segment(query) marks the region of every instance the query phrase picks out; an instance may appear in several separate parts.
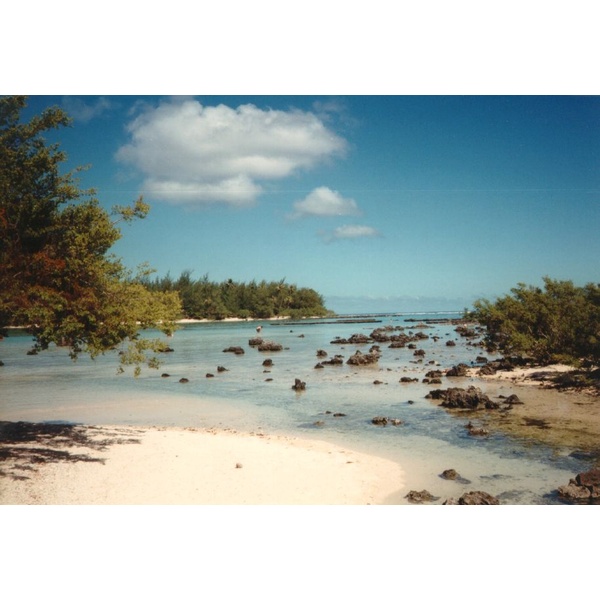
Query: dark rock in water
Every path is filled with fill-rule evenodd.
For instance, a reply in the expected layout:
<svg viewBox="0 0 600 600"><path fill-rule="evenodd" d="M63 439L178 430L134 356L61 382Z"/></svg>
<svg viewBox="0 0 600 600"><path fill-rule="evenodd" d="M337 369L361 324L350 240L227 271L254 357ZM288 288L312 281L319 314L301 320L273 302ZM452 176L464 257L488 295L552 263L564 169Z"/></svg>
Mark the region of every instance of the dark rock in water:
<svg viewBox="0 0 600 600"><path fill-rule="evenodd" d="M414 351L413 355L416 356L425 356L425 351L422 349L418 349Z"/></svg>
<svg viewBox="0 0 600 600"><path fill-rule="evenodd" d="M322 358L327 356L327 352L321 349L318 349L316 355L318 356L316 357Z"/></svg>
<svg viewBox="0 0 600 600"><path fill-rule="evenodd" d="M166 373L162 373L161 376L162 378L166 378L170 377L170 374Z"/></svg>
<svg viewBox="0 0 600 600"><path fill-rule="evenodd" d="M476 362L482 364L486 364L488 361L489 360L485 357L480 355L476 357Z"/></svg>
<svg viewBox="0 0 600 600"><path fill-rule="evenodd" d="M426 490L419 491L411 490L405 497L409 502L414 503L418 503L429 502L439 499L431 494L431 493Z"/></svg>
<svg viewBox="0 0 600 600"><path fill-rule="evenodd" d="M272 382L273 380L272 378L269 378L265 379L265 382Z"/></svg>
<svg viewBox="0 0 600 600"><path fill-rule="evenodd" d="M460 505L498 505L500 504L499 500L495 497L486 492L480 491L472 491L464 494L459 498L458 503Z"/></svg>
<svg viewBox="0 0 600 600"><path fill-rule="evenodd" d="M181 378L179 381L179 383L188 383L189 381L189 379L185 378Z"/></svg>
<svg viewBox="0 0 600 600"><path fill-rule="evenodd" d="M399 426L404 424L404 423L401 419L391 418L390 417L389 422L394 426Z"/></svg>
<svg viewBox="0 0 600 600"><path fill-rule="evenodd" d="M214 374L210 373L206 373L206 378L214 378Z"/></svg>
<svg viewBox="0 0 600 600"><path fill-rule="evenodd" d="M376 385L380 385L384 383L383 381L379 380L374 380L373 384Z"/></svg>
<svg viewBox="0 0 600 600"><path fill-rule="evenodd" d="M484 428L478 428L474 426L469 422L466 427L467 431L468 429L468 434L472 436L479 436L481 437L489 435L489 430L488 430Z"/></svg>
<svg viewBox="0 0 600 600"><path fill-rule="evenodd" d="M440 474L440 477L447 480L453 480L457 479L458 475L458 473L453 469L447 469Z"/></svg>
<svg viewBox="0 0 600 600"><path fill-rule="evenodd" d="M273 366L273 360L269 358L263 361L262 366L269 367Z"/></svg>
<svg viewBox="0 0 600 600"><path fill-rule="evenodd" d="M402 377L401 376L400 383L407 383L418 382L418 378Z"/></svg>
<svg viewBox="0 0 600 600"><path fill-rule="evenodd" d="M456 345L456 344L453 340L449 340L446 342L446 346L451 347L457 346Z"/></svg>
<svg viewBox="0 0 600 600"><path fill-rule="evenodd" d="M269 351L279 351L283 350L283 346L282 345L272 341L266 340L263 343L257 346L257 349L262 352Z"/></svg>
<svg viewBox="0 0 600 600"><path fill-rule="evenodd" d="M427 372L425 376L427 378L438 378L442 377L443 374L441 370L431 370Z"/></svg>
<svg viewBox="0 0 600 600"><path fill-rule="evenodd" d="M218 365L217 370L220 374L222 372L226 372L229 370L223 366L219 366Z"/></svg>
<svg viewBox="0 0 600 600"><path fill-rule="evenodd" d="M520 404L524 404L516 394L513 394L504 400L505 405L506 404L511 405Z"/></svg>
<svg viewBox="0 0 600 600"><path fill-rule="evenodd" d="M461 364L454 366L446 372L446 377L463 377L467 376L468 372L468 365L463 363L459 363Z"/></svg>
<svg viewBox="0 0 600 600"><path fill-rule="evenodd" d="M301 381L300 379L296 378L294 384L291 388L297 391L302 391L306 389L306 383Z"/></svg>
<svg viewBox="0 0 600 600"><path fill-rule="evenodd" d="M441 407L453 409L468 409L472 410L483 409L497 409L500 407L499 403L493 401L485 394L480 389L470 385L467 390L460 388L453 388L432 390L426 397L430 399L442 399Z"/></svg>
<svg viewBox="0 0 600 600"><path fill-rule="evenodd" d="M324 367L322 363L317 363L314 368L317 369L323 369Z"/></svg>
<svg viewBox="0 0 600 600"><path fill-rule="evenodd" d="M381 426L386 426L388 422L388 421L387 417L379 416L372 418L371 422L376 425Z"/></svg>
<svg viewBox="0 0 600 600"><path fill-rule="evenodd" d="M248 343L251 346L258 346L262 344L263 343L263 339L260 337L254 337L256 338L251 338Z"/></svg>
<svg viewBox="0 0 600 600"><path fill-rule="evenodd" d="M570 503L587 504L600 504L600 468L594 468L586 472L580 473L573 479L570 479L569 484L558 487L558 494L561 499Z"/></svg>
<svg viewBox="0 0 600 600"><path fill-rule="evenodd" d="M380 357L379 352L374 351L364 354L357 350L356 353L347 360L347 364L351 365L360 366L373 364L377 363Z"/></svg>
<svg viewBox="0 0 600 600"><path fill-rule="evenodd" d="M174 349L168 346L166 346L166 347L158 349L158 352L165 353L170 353L174 352Z"/></svg>
<svg viewBox="0 0 600 600"><path fill-rule="evenodd" d="M224 349L223 352L231 352L237 355L241 355L245 353L244 349L242 347L238 346L231 346L231 347Z"/></svg>
<svg viewBox="0 0 600 600"><path fill-rule="evenodd" d="M334 357L327 361L322 361L320 364L324 366L326 365L330 365L334 366L343 365L343 361L344 357L341 355L335 355Z"/></svg>
<svg viewBox="0 0 600 600"><path fill-rule="evenodd" d="M347 416L346 414L342 413L337 412L339 413L335 413L334 412L333 417L340 418L338 417L343 417Z"/></svg>
<svg viewBox="0 0 600 600"><path fill-rule="evenodd" d="M414 401L413 400L409 400L406 402L410 405L414 404Z"/></svg>

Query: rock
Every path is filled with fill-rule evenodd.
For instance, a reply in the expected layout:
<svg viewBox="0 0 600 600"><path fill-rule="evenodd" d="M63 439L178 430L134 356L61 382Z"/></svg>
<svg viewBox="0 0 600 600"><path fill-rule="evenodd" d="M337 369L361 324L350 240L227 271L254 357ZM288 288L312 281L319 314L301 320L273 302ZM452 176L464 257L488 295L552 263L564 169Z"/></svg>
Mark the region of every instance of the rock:
<svg viewBox="0 0 600 600"><path fill-rule="evenodd" d="M206 378L214 378L214 374L210 373L206 373Z"/></svg>
<svg viewBox="0 0 600 600"><path fill-rule="evenodd" d="M337 412L339 413L335 413L334 412L333 417L340 418L338 417L343 417L347 416L346 414L342 413Z"/></svg>
<svg viewBox="0 0 600 600"><path fill-rule="evenodd" d="M494 375L496 374L496 370L492 365L488 363L479 369L478 374L481 375Z"/></svg>
<svg viewBox="0 0 600 600"><path fill-rule="evenodd" d="M467 376L468 372L468 367L465 363L461 363L458 365L454 366L446 372L446 377L463 377Z"/></svg>
<svg viewBox="0 0 600 600"><path fill-rule="evenodd" d="M486 364L488 361L489 360L485 357L480 355L476 357L476 362L480 364Z"/></svg>
<svg viewBox="0 0 600 600"><path fill-rule="evenodd" d="M499 403L493 401L485 394L480 389L470 385L467 390L460 388L449 388L446 390L432 390L426 397L430 399L442 399L441 407L453 409L468 409L473 410L484 409L497 409L500 407Z"/></svg>
<svg viewBox="0 0 600 600"><path fill-rule="evenodd" d="M404 424L404 422L400 419L390 418L389 421L393 426L399 426Z"/></svg>
<svg viewBox="0 0 600 600"><path fill-rule="evenodd" d="M161 376L162 378L166 378L170 377L170 374L166 373L162 373Z"/></svg>
<svg viewBox="0 0 600 600"><path fill-rule="evenodd" d="M578 474L576 477L576 481L577 485L584 486L600 486L600 468L595 468L586 472Z"/></svg>
<svg viewBox="0 0 600 600"><path fill-rule="evenodd" d="M317 369L323 369L324 367L322 363L317 363L314 368Z"/></svg>
<svg viewBox="0 0 600 600"><path fill-rule="evenodd" d="M327 352L321 349L319 349L316 354L318 358L322 358L327 356Z"/></svg>
<svg viewBox="0 0 600 600"><path fill-rule="evenodd" d="M189 381L189 379L185 378L181 378L179 381L179 383L188 383Z"/></svg>
<svg viewBox="0 0 600 600"><path fill-rule="evenodd" d="M357 350L356 353L347 360L347 364L352 365L361 366L366 365L373 364L377 363L380 357L379 352L374 351L364 354Z"/></svg>
<svg viewBox="0 0 600 600"><path fill-rule="evenodd" d="M416 356L425 356L425 351L422 349L418 349L414 351L413 355Z"/></svg>
<svg viewBox="0 0 600 600"><path fill-rule="evenodd" d="M261 344L257 346L257 349L262 352L269 351L279 351L283 350L283 346L282 345L272 341L266 340L264 340Z"/></svg>
<svg viewBox="0 0 600 600"><path fill-rule="evenodd" d="M438 499L431 494L431 493L426 490L419 491L411 490L405 497L409 502L413 503L417 503L430 502Z"/></svg>
<svg viewBox="0 0 600 600"><path fill-rule="evenodd" d="M506 404L511 405L520 404L524 404L516 394L513 394L504 400L505 405Z"/></svg>
<svg viewBox="0 0 600 600"><path fill-rule="evenodd" d="M243 468L243 465L240 463L236 463L235 468L238 469Z"/></svg>
<svg viewBox="0 0 600 600"><path fill-rule="evenodd" d="M441 370L431 370L427 372L425 376L427 378L438 378L442 377L443 374Z"/></svg>
<svg viewBox="0 0 600 600"><path fill-rule="evenodd" d="M596 467L588 471L580 473L573 479L570 480L568 485L558 487L558 496L567 501L577 503L591 503L596 504L600 503L600 468Z"/></svg>
<svg viewBox="0 0 600 600"><path fill-rule="evenodd" d="M218 365L217 370L219 373L226 372L229 370L223 366L219 366Z"/></svg>
<svg viewBox="0 0 600 600"><path fill-rule="evenodd" d="M379 416L372 418L371 422L376 425L381 426L386 426L388 422L388 421L387 417Z"/></svg>
<svg viewBox="0 0 600 600"><path fill-rule="evenodd" d="M325 422L320 420L315 422L312 424L316 427L323 427L325 424Z"/></svg>
<svg viewBox="0 0 600 600"><path fill-rule="evenodd" d="M448 469L443 471L440 475L441 478L448 480L453 480L457 479L458 475L458 473L453 469Z"/></svg>
<svg viewBox="0 0 600 600"><path fill-rule="evenodd" d="M294 384L291 388L297 391L302 391L306 389L306 383L301 381L300 379L296 378Z"/></svg>
<svg viewBox="0 0 600 600"><path fill-rule="evenodd" d="M269 367L273 366L273 360L269 358L263 361L262 366Z"/></svg>
<svg viewBox="0 0 600 600"><path fill-rule="evenodd" d="M324 365L343 365L343 361L344 357L341 355L335 355L334 357L327 361L323 361L319 364Z"/></svg>
<svg viewBox="0 0 600 600"><path fill-rule="evenodd" d="M500 503L498 499L488 493L481 491L472 491L464 494L459 498L458 503L460 505L499 505Z"/></svg>
<svg viewBox="0 0 600 600"><path fill-rule="evenodd" d="M223 352L231 352L237 355L241 355L245 353L244 349L242 347L238 346L231 346L231 347L224 349Z"/></svg>
<svg viewBox="0 0 600 600"><path fill-rule="evenodd" d="M250 339L248 343L251 346L258 346L262 344L263 343L263 339L260 337L256 337L251 339Z"/></svg>
<svg viewBox="0 0 600 600"><path fill-rule="evenodd" d="M457 346L456 345L456 344L453 340L449 340L446 342L446 346L451 347Z"/></svg>
<svg viewBox="0 0 600 600"><path fill-rule="evenodd" d="M384 383L383 381L379 380L374 380L373 384L376 385L380 385Z"/></svg>

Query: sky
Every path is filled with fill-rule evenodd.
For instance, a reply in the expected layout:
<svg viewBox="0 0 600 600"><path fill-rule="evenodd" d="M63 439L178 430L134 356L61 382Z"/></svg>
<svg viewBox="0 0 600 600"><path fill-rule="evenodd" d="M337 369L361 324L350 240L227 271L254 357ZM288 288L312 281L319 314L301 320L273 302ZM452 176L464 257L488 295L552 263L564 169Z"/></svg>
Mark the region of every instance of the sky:
<svg viewBox="0 0 600 600"><path fill-rule="evenodd" d="M47 137L59 141L69 158L65 166L91 165L81 176L81 187L93 187L103 207L128 204L141 195L152 206L147 219L122 227L122 238L112 249L130 269L147 261L157 274L177 277L186 269L215 281L281 280L320 292L329 308L339 313L463 310L477 299L506 295L518 282L540 285L544 276L571 280L578 285L600 281L600 96L493 96L444 95L254 96L57 96L31 95L26 116L57 104L73 118L73 125Z"/></svg>

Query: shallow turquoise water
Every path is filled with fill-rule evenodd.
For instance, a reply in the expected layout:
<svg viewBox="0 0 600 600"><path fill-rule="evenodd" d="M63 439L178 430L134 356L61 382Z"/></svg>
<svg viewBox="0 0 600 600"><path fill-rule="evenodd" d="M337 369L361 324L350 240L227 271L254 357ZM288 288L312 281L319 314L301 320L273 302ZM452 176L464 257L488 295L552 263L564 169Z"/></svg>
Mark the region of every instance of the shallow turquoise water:
<svg viewBox="0 0 600 600"><path fill-rule="evenodd" d="M460 362L473 363L479 354L494 358L464 342L449 323L418 330L406 318L440 318L457 315L399 315L381 317L379 323L331 323L307 324L260 322L210 323L186 324L168 341L174 352L164 354L159 371L147 369L136 379L129 373L117 375L117 355L112 354L93 360L83 357L73 364L64 349L52 348L35 356L25 355L32 342L27 335L15 333L0 343L0 358L6 365L0 368L0 416L1 420L65 421L89 424L113 424L217 427L314 437L399 461L407 472L406 488L389 502L406 503L403 497L409 489L427 489L441 500L477 488L498 495L504 504L548 504L558 502L551 492L589 465L530 440L514 440L496 432L485 439L470 437L464 428L467 418L452 415L424 398L431 387L424 383L399 384L400 376L422 377L432 368L445 369ZM331 344L335 337L349 338L353 333L369 334L376 326L406 327L405 333L421 331L430 336L416 345L426 353L421 362L410 349L389 349L387 343L379 344L383 353L378 365L366 367L330 366L315 370L317 349L349 358L357 349L367 353L369 346ZM282 352L260 352L248 344L260 323L263 327L261 336L284 345ZM440 479L439 472L452 467L472 484L461 484ZM370 421L375 415L402 419L403 426L376 427ZM306 390L298 393L291 388L296 377L306 382ZM228 346L241 346L246 352L240 356L223 352ZM443 387L473 383L444 380ZM273 359L273 367L263 367L265 358ZM445 346L448 339L456 340L456 347ZM228 371L218 372L217 367L222 365ZM178 383L183 376L189 383Z"/></svg>

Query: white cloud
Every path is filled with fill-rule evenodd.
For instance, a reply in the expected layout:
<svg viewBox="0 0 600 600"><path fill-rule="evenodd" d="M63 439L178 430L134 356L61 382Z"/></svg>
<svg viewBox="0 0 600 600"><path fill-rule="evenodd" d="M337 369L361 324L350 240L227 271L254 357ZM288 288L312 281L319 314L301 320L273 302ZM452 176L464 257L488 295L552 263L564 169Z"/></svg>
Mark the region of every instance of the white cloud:
<svg viewBox="0 0 600 600"><path fill-rule="evenodd" d="M313 113L296 110L284 111L257 108L253 105L242 105L234 109L224 105L204 106L194 99L178 99L144 111L127 126L132 141L118 149L117 159L138 168L145 176L144 193L151 197L173 203L199 204L217 202L238 205L250 205L262 191L261 182L285 178L303 169L308 169L344 151L347 143L332 131Z"/></svg>
<svg viewBox="0 0 600 600"><path fill-rule="evenodd" d="M303 199L294 203L295 212L291 216L295 218L306 216L322 216L326 217L333 216L360 215L360 211L355 200L343 197L340 193L327 187L322 186L315 189L311 192Z"/></svg>
<svg viewBox="0 0 600 600"><path fill-rule="evenodd" d="M345 225L335 228L331 236L335 239L349 239L365 237L379 237L380 233L373 227L362 225Z"/></svg>

